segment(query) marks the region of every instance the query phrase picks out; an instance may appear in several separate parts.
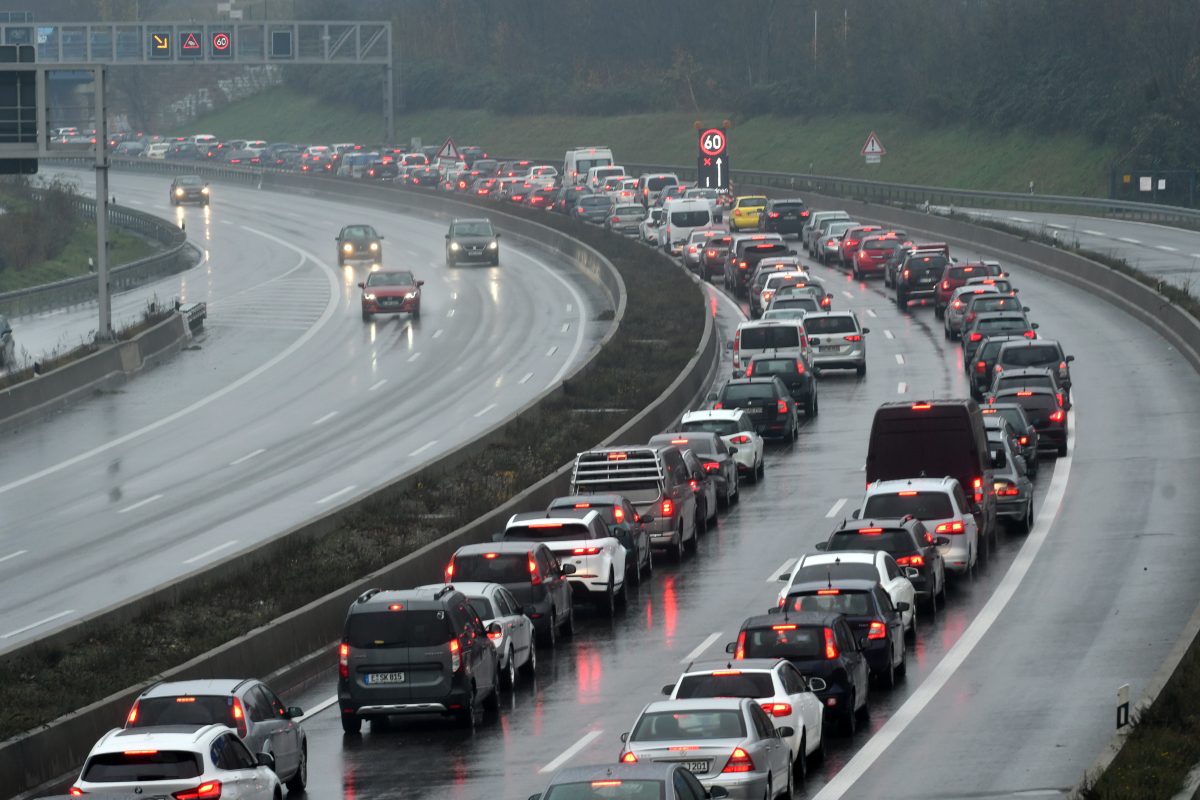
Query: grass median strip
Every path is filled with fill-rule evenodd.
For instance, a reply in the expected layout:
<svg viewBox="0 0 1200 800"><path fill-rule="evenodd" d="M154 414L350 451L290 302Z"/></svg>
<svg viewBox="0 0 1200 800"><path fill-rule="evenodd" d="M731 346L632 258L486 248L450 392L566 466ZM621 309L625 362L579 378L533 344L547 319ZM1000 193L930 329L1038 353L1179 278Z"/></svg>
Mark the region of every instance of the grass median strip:
<svg viewBox="0 0 1200 800"><path fill-rule="evenodd" d="M565 232L601 251L619 269L628 290L626 313L619 331L597 356L587 376L510 427L504 439L480 451L447 475L424 474L410 490L376 503L325 537L295 543L284 558L243 571L228 567L202 591L193 592L173 606L152 611L125 625L95 628L88 637L63 648L35 648L0 660L0 740L12 737L150 678L270 621L399 558L482 515L569 461L578 451L600 441L660 394L696 352L704 323L705 305L690 278L670 261L631 241L609 235L597 228L543 212L507 209ZM597 319L612 319L610 310L600 312Z"/></svg>

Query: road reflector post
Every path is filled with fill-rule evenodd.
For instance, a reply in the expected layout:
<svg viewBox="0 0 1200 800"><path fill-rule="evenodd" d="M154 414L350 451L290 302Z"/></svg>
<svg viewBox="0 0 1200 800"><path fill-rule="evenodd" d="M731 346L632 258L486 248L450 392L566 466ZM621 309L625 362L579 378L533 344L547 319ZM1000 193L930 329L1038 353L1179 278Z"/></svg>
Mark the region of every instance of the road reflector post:
<svg viewBox="0 0 1200 800"><path fill-rule="evenodd" d="M1129 695L1130 685L1127 683L1118 688L1117 693L1117 709L1116 728L1119 730L1130 724L1130 710Z"/></svg>

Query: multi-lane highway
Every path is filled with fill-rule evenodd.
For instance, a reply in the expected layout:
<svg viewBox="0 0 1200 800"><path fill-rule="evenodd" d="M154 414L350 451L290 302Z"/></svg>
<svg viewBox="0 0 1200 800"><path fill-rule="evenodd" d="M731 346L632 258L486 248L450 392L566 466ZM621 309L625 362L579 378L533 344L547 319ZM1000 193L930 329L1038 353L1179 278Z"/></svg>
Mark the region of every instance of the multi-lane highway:
<svg viewBox="0 0 1200 800"><path fill-rule="evenodd" d="M832 739L829 759L796 797L887 798L1059 796L1078 779L1111 734L1115 687L1129 681L1137 697L1200 600L1200 588L1192 578L1200 544L1190 533L1200 512L1200 497L1188 490L1189 476L1197 474L1200 413L1190 400L1200 388L1200 376L1163 340L1126 314L1051 279L1017 269L1014 278L1042 336L1060 339L1075 356L1071 456L1045 462L1037 486L1037 521L1030 535L1004 534L998 552L974 580L951 584L948 603L934 624L923 621L906 678L896 690L872 692L870 725L853 739ZM720 657L744 618L772 605L779 586L771 579L827 534L861 497L864 456L872 410L884 400L967 395L957 344L947 343L930 307L900 313L878 283L860 284L831 269L812 267L833 289L837 305L854 309L871 330L867 378L835 373L821 376L821 415L806 424L796 445L771 449L764 483L743 487L743 497L681 567L662 566L616 621L587 618L575 640L540 658L537 683L520 685L489 724L468 737L440 721L401 720L344 737L333 702L334 674L296 699L309 709L310 798L384 798L402 794L418 798L522 798L541 789L558 766L616 761L620 734L692 657ZM742 312L711 288L720 329L729 337Z"/></svg>
<svg viewBox="0 0 1200 800"><path fill-rule="evenodd" d="M447 219L405 217L363 205L214 185L212 209L169 207L166 178L114 173L111 187L120 202L186 223L192 241L205 250L198 267L117 299L120 317L136 316L149 296L209 302L206 330L182 353L111 392L88 399L47 420L5 437L0 467L0 564L0 651L240 550L371 490L483 431L560 380L605 330L594 310L608 304L598 288L547 256L504 239L501 267L445 268L443 252ZM369 265L336 266L334 238L343 224L370 223L385 235L385 266L411 269L425 281L421 320L393 316L361 321L358 287ZM95 328L93 308L13 321L19 341L28 349L78 340Z"/></svg>

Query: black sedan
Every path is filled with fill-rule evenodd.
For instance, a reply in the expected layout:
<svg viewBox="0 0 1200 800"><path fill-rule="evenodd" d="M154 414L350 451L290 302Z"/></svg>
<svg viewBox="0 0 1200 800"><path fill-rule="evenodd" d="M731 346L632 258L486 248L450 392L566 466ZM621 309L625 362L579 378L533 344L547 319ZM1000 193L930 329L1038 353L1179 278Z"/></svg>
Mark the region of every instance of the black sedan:
<svg viewBox="0 0 1200 800"><path fill-rule="evenodd" d="M382 245L383 237L370 225L357 224L343 227L336 238L338 262L339 266L343 265L350 260L366 259L375 262L381 261L383 252Z"/></svg>
<svg viewBox="0 0 1200 800"><path fill-rule="evenodd" d="M210 202L210 190L208 185L201 177L194 175L180 175L173 179L169 193L169 198L172 205L176 206L186 203L197 203L201 205L208 206Z"/></svg>
<svg viewBox="0 0 1200 800"><path fill-rule="evenodd" d="M762 230L778 233L782 235L793 234L800 238L803 227L808 221L810 214L809 210L803 200L796 198L790 199L773 199L769 200L760 219Z"/></svg>
<svg viewBox="0 0 1200 800"><path fill-rule="evenodd" d="M950 544L950 538L931 534L919 519L910 516L902 519L886 519L861 521L834 531L826 542L819 543L816 548L821 551L865 550L886 552L894 558L899 567L914 567L918 574L910 578L916 593L925 600L927 612L932 620L939 601L945 603L945 564L939 548Z"/></svg>

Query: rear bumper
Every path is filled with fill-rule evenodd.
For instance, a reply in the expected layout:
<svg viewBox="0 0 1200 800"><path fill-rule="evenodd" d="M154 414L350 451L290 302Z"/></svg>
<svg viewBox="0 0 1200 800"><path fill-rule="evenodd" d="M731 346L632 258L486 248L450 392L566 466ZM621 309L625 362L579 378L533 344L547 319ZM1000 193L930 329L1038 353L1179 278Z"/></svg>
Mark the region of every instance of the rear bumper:
<svg viewBox="0 0 1200 800"><path fill-rule="evenodd" d="M1017 520L1021 520L1025 518L1029 500L1023 497L997 499L996 510L996 516L1000 518Z"/></svg>
<svg viewBox="0 0 1200 800"><path fill-rule="evenodd" d="M948 571L959 574L968 572L970 567L969 558L970 543L968 535L964 534L947 535L950 540L950 544L938 549L943 558Z"/></svg>
<svg viewBox="0 0 1200 800"><path fill-rule="evenodd" d="M855 368L866 363L866 351L859 348L848 353L823 355L815 354L811 356L811 363L817 368Z"/></svg>

